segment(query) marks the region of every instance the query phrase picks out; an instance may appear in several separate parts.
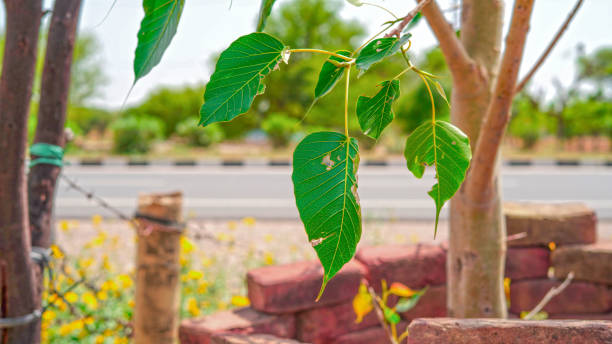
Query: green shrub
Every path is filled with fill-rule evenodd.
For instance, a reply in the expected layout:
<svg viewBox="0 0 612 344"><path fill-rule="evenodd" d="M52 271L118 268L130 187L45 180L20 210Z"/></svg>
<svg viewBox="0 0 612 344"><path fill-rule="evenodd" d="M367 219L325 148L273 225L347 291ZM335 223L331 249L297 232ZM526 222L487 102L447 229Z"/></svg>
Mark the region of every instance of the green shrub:
<svg viewBox="0 0 612 344"><path fill-rule="evenodd" d="M196 146L207 147L220 142L223 140L225 136L223 131L216 122L205 127L201 127L197 125L197 119L193 118L188 118L178 123L176 127L176 134L180 137L186 139L189 145Z"/></svg>
<svg viewBox="0 0 612 344"><path fill-rule="evenodd" d="M288 145L293 134L297 132L299 128L299 122L297 119L288 117L285 113L273 113L266 118L262 123L262 128L270 140L274 147L284 147Z"/></svg>
<svg viewBox="0 0 612 344"><path fill-rule="evenodd" d="M150 149L154 141L163 137L164 128L163 124L159 119L148 116L129 116L116 120L111 126L113 133L113 148L115 152L122 153L147 153Z"/></svg>
<svg viewBox="0 0 612 344"><path fill-rule="evenodd" d="M83 107L70 106L68 110L67 117L70 122L72 122L78 126L82 132L86 134L95 129L101 132L105 130L110 124L113 117L111 113L102 109Z"/></svg>

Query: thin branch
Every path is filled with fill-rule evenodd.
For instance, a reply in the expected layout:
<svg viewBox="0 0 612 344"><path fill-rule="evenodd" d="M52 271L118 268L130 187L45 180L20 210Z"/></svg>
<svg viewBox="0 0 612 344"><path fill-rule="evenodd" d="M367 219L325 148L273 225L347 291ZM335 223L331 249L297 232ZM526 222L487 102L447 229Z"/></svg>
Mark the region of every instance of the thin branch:
<svg viewBox="0 0 612 344"><path fill-rule="evenodd" d="M562 284L556 287L551 288L543 298L523 319L524 320L530 320L546 306L550 302L552 298L559 294L565 289L569 286L574 277L574 273L570 272Z"/></svg>
<svg viewBox="0 0 612 344"><path fill-rule="evenodd" d="M399 37L404 29L414 18L423 8L427 4L432 0L424 0L419 2L416 7L409 12L397 26L397 27L385 35L385 37L391 37L395 36Z"/></svg>
<svg viewBox="0 0 612 344"><path fill-rule="evenodd" d="M387 334L389 339L393 342L395 341L395 340L385 320L384 313L382 309L379 304L380 300L380 299L374 290L371 286L368 286L368 291L373 301L372 303L374 304L374 309L379 321ZM395 344L397 343L392 343Z"/></svg>
<svg viewBox="0 0 612 344"><path fill-rule="evenodd" d="M493 93L476 144L469 174L465 184L465 189L470 201L477 203L486 203L489 198L493 196L491 185L492 186L500 144L509 119L511 104L515 94L515 88L529 26L534 0L516 0L509 31L506 42L506 46Z"/></svg>
<svg viewBox="0 0 612 344"><path fill-rule="evenodd" d="M421 12L422 12L438 41L443 54L454 79L459 80L464 79L469 68L473 63L463 45L457 37L453 28L448 22L435 0L417 0L421 4L426 3Z"/></svg>
<svg viewBox="0 0 612 344"><path fill-rule="evenodd" d="M515 93L519 93L523 89L527 83L541 66L558 42L579 10L584 0L578 0L570 13L566 19L563 24L559 29L554 37L537 61L519 83L516 88Z"/></svg>

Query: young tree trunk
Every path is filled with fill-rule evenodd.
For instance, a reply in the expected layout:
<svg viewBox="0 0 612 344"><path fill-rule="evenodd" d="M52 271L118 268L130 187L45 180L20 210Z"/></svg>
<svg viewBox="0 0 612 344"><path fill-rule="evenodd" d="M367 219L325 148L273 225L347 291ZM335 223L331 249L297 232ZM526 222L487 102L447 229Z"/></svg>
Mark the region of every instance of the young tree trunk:
<svg viewBox="0 0 612 344"><path fill-rule="evenodd" d="M76 39L76 34L81 0L56 0L50 25L44 67L42 77L38 118L34 143L44 143L64 147L65 143L64 131L66 118L73 52ZM31 167L28 177L30 232L32 237L32 245L47 248L51 245L51 235L53 199L57 179L62 167L48 164L38 164ZM34 160L38 156L32 155L30 159Z"/></svg>
<svg viewBox="0 0 612 344"><path fill-rule="evenodd" d="M2 74L0 79L0 151L3 155L0 167L0 285L1 295L0 318L11 318L23 316L32 313L36 309L35 289L30 258L30 238L28 227L27 199L25 173L25 158L27 142L27 126L36 60L38 39L42 9L42 0L5 0L6 20L6 36ZM35 337L35 323L30 323L26 325L0 330L0 342L12 344L31 343Z"/></svg>
<svg viewBox="0 0 612 344"><path fill-rule="evenodd" d="M507 309L504 296L503 284L506 243L505 223L502 212L500 189L498 178L500 145L509 119L511 103L517 88L517 78L534 0L516 0L503 58L500 64L501 38L503 19L503 2L499 0L464 0L462 6L461 39L457 38L453 28L448 24L436 2L432 0L422 11L439 43L453 77L453 90L451 102L451 120L467 134L471 141L473 154L472 162L464 183L451 202L449 251L447 261L448 280L447 305L449 315L455 317L507 317Z"/></svg>
<svg viewBox="0 0 612 344"><path fill-rule="evenodd" d="M65 143L64 131L70 82L72 60L81 3L81 0L55 0L48 36L45 60L43 69L37 125L34 143L44 143L64 147ZM31 166L28 176L28 198L31 242L32 246L47 248L51 245L53 202L57 178L61 170L60 166L42 163ZM44 287L44 271L38 269L36 273L37 293L36 302L40 308L42 301L42 291ZM37 320L35 332L37 336L33 343L40 343L40 321ZM38 156L32 154L30 159L34 161Z"/></svg>
<svg viewBox="0 0 612 344"><path fill-rule="evenodd" d="M448 289L447 299L449 317L496 317L503 318L507 316L503 287L503 278L505 258L505 224L502 213L500 189L498 185L496 172L494 186L489 192L487 201L482 203L473 203L466 195L466 186L462 187L451 201L450 216L449 250L447 263ZM490 101L492 89L497 76L501 43L504 7L502 0L464 0L462 9L461 42L474 62L476 69L455 82L451 104L451 120L467 134L471 141L473 151Z"/></svg>

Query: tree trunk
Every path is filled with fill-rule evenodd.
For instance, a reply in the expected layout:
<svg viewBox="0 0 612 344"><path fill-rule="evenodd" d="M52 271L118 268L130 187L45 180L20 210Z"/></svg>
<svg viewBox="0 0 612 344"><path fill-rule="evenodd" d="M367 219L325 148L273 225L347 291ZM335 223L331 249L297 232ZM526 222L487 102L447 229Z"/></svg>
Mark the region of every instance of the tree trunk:
<svg viewBox="0 0 612 344"><path fill-rule="evenodd" d="M65 125L72 63L81 0L56 0L54 7L49 30L41 87L37 126L34 143L44 143L64 147L65 143L64 129ZM31 167L28 176L28 196L31 244L35 247L49 248L51 244L53 205L54 196L57 178L61 170L60 166L49 164L36 164ZM39 308L42 303L42 291L44 287L44 272L40 268L36 272L37 295L36 300ZM40 321L36 321L36 337L33 343L40 343ZM31 161L39 157L32 154Z"/></svg>
<svg viewBox="0 0 612 344"><path fill-rule="evenodd" d="M70 74L81 0L56 0L49 30L44 67L42 78L38 119L34 143L44 143L64 147L65 143L65 137L64 132L68 100L68 94L70 83ZM51 245L51 236L53 199L57 177L61 171L61 167L48 164L39 164L33 166L30 170L28 178L30 230L32 238L32 245L47 248ZM32 160L38 157L32 155Z"/></svg>
<svg viewBox="0 0 612 344"><path fill-rule="evenodd" d="M30 258L30 238L28 227L27 199L25 173L25 158L27 142L27 126L35 67L42 6L42 0L5 0L6 20L6 36L2 74L0 79L0 150L3 155L3 162L0 166L0 280L1 299L0 318L10 318L23 316L32 313L36 309L35 289ZM31 343L35 337L35 323L29 324L0 331L0 342L4 344Z"/></svg>
<svg viewBox="0 0 612 344"><path fill-rule="evenodd" d="M496 317L503 318L507 316L503 286L503 278L505 258L505 225L502 212L500 190L496 176L494 185L486 202L473 203L465 194L470 192L463 185L451 201L450 216L449 249L447 263L448 289L447 301L448 315L454 317ZM451 120L469 136L473 151L490 101L492 90L496 80L500 54L504 6L501 0L464 0L462 11L461 42L474 63L472 70L467 73L465 78L455 78L451 103Z"/></svg>

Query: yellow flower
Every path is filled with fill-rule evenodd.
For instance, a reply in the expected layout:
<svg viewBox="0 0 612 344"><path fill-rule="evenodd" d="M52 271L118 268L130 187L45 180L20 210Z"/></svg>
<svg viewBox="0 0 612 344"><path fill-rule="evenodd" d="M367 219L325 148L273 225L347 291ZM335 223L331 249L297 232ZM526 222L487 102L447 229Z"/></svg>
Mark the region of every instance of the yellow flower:
<svg viewBox="0 0 612 344"><path fill-rule="evenodd" d="M203 294L207 292L207 289L209 284L205 281L202 281L198 286L197 292L200 294Z"/></svg>
<svg viewBox="0 0 612 344"><path fill-rule="evenodd" d="M237 307L246 307L250 305L250 301L248 297L236 295L231 298L231 304Z"/></svg>
<svg viewBox="0 0 612 344"><path fill-rule="evenodd" d="M233 242L234 240L234 236L229 234L223 233L218 233L216 237L218 241L223 242Z"/></svg>
<svg viewBox="0 0 612 344"><path fill-rule="evenodd" d="M128 302L128 306L131 308L134 308L135 304L135 301L132 299L131 298Z"/></svg>
<svg viewBox="0 0 612 344"><path fill-rule="evenodd" d="M69 335L72 331L73 330L71 324L62 324L59 329L59 333L61 336L65 336Z"/></svg>
<svg viewBox="0 0 612 344"><path fill-rule="evenodd" d="M64 255L60 248L56 245L51 245L52 256L58 259L60 259L64 258Z"/></svg>
<svg viewBox="0 0 612 344"><path fill-rule="evenodd" d="M55 319L56 318L56 314L52 309L48 309L43 313L42 317L44 321L51 321Z"/></svg>
<svg viewBox="0 0 612 344"><path fill-rule="evenodd" d="M274 256L272 252L265 252L264 255L264 261L265 265L273 265L275 262Z"/></svg>
<svg viewBox="0 0 612 344"><path fill-rule="evenodd" d="M101 286L101 290L106 291L116 291L120 288L119 287L116 282L112 280L108 280L104 282L103 282Z"/></svg>
<svg viewBox="0 0 612 344"><path fill-rule="evenodd" d="M128 344L129 342L127 338L121 338L117 337L117 339L116 337L113 343L116 344Z"/></svg>
<svg viewBox="0 0 612 344"><path fill-rule="evenodd" d="M76 293L71 291L65 294L64 297L68 302L73 303L77 302L79 298L77 294Z"/></svg>
<svg viewBox="0 0 612 344"><path fill-rule="evenodd" d="M554 242L549 242L548 247L551 252L555 250L556 248L556 243Z"/></svg>
<svg viewBox="0 0 612 344"><path fill-rule="evenodd" d="M187 299L187 309L189 313L193 316L197 316L200 315L200 310L196 299L192 297L191 297Z"/></svg>
<svg viewBox="0 0 612 344"><path fill-rule="evenodd" d="M129 288L133 285L133 281L131 277L127 274L121 274L116 277L121 285L121 287L125 289Z"/></svg>
<svg viewBox="0 0 612 344"><path fill-rule="evenodd" d="M95 261L91 258L88 258L84 259L80 259L78 262L78 263L82 268L86 269L90 267L94 262Z"/></svg>
<svg viewBox="0 0 612 344"><path fill-rule="evenodd" d="M94 322L94 321L93 317L90 316L83 319L84 324L88 325L92 325Z"/></svg>
<svg viewBox="0 0 612 344"><path fill-rule="evenodd" d="M264 237L264 241L267 243L272 243L274 240L274 236L270 234L266 234Z"/></svg>
<svg viewBox="0 0 612 344"><path fill-rule="evenodd" d="M226 310L228 306L229 305L225 302L222 301L218 302L217 306L218 310Z"/></svg>
<svg viewBox="0 0 612 344"><path fill-rule="evenodd" d="M61 220L60 223L60 229L64 232L68 232L70 230L70 226L68 221L64 220Z"/></svg>
<svg viewBox="0 0 612 344"><path fill-rule="evenodd" d="M397 282L391 284L389 291L392 294L402 297L411 297L413 296L418 292L410 288L401 283Z"/></svg>
<svg viewBox="0 0 612 344"><path fill-rule="evenodd" d="M507 277L503 280L504 291L506 298L507 304L509 307L510 303L510 289L511 279Z"/></svg>
<svg viewBox="0 0 612 344"><path fill-rule="evenodd" d="M109 259L108 255L104 254L106 255L103 255L103 264L102 266L105 271L110 272L112 271L112 266Z"/></svg>
<svg viewBox="0 0 612 344"><path fill-rule="evenodd" d="M101 335L97 335L99 336L96 336L95 340L95 344L103 344L105 340L105 337Z"/></svg>
<svg viewBox="0 0 612 344"><path fill-rule="evenodd" d="M93 293L89 292L85 292L82 296L82 301L90 308L94 310L98 308L98 303L96 298Z"/></svg>
<svg viewBox="0 0 612 344"><path fill-rule="evenodd" d="M237 227L237 223L234 221L228 221L227 225L229 230L235 230Z"/></svg>
<svg viewBox="0 0 612 344"><path fill-rule="evenodd" d="M255 218L251 217L246 217L242 219L242 221L245 225L250 227L254 226L256 222Z"/></svg>
<svg viewBox="0 0 612 344"><path fill-rule="evenodd" d="M103 301L108 299L108 293L105 291L98 291L96 294L96 296L98 299Z"/></svg>
<svg viewBox="0 0 612 344"><path fill-rule="evenodd" d="M188 254L189 254L196 250L195 249L196 247L194 243L186 237L185 236L181 236L180 241L181 248L183 253Z"/></svg>
<svg viewBox="0 0 612 344"><path fill-rule="evenodd" d="M209 267L213 264L213 260L207 257L208 256L203 256L201 260L201 263L203 267Z"/></svg>
<svg viewBox="0 0 612 344"><path fill-rule="evenodd" d="M362 283L359 288L358 292L355 296L353 300L353 309L356 315L355 323L359 323L364 319L362 318L373 310L372 298L367 289L366 285Z"/></svg>
<svg viewBox="0 0 612 344"><path fill-rule="evenodd" d="M203 273L200 271L194 270L190 270L188 273L188 278L192 280L198 280L202 278L203 278Z"/></svg>
<svg viewBox="0 0 612 344"><path fill-rule="evenodd" d="M99 227L102 222L103 219L102 216L95 214L97 215L93 215L91 220L94 227Z"/></svg>

